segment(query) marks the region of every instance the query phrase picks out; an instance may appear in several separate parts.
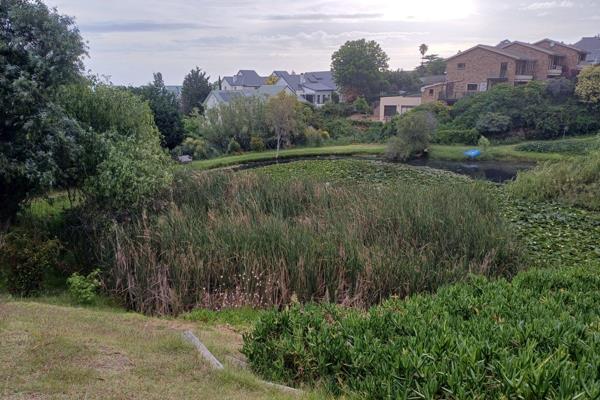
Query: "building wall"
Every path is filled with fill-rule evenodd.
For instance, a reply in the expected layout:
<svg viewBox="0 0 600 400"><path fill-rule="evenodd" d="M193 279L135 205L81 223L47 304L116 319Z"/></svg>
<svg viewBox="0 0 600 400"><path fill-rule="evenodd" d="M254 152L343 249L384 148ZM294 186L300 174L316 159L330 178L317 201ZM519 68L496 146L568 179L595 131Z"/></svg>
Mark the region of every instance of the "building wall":
<svg viewBox="0 0 600 400"><path fill-rule="evenodd" d="M566 57L563 58L563 75L568 77L572 77L576 75L579 71L577 67L580 62L581 54L577 51L568 47L562 46L560 43L547 40L545 40L537 44L539 46L545 48L562 55ZM554 46L551 44L554 43Z"/></svg>
<svg viewBox="0 0 600 400"><path fill-rule="evenodd" d="M535 60L534 75L534 80L544 80L548 79L548 71L551 65L550 58L551 56L541 51L536 50L518 43L513 43L509 46L505 47L505 49L514 51L519 53L528 58Z"/></svg>
<svg viewBox="0 0 600 400"><path fill-rule="evenodd" d="M487 84L489 78L500 76L501 63L507 62L507 83L514 83L516 71L516 63L515 59L480 48L475 48L448 61L447 66L447 81L454 81L454 92L457 98L463 97L467 90L467 84L478 84L478 91L485 91L488 89ZM465 64L464 70L459 70L457 65L461 63Z"/></svg>
<svg viewBox="0 0 600 400"><path fill-rule="evenodd" d="M219 102L215 96L215 95L211 93L207 98L204 103L204 106L206 110L208 110L218 106Z"/></svg>
<svg viewBox="0 0 600 400"><path fill-rule="evenodd" d="M427 87L422 89L421 103L424 104L440 100L440 94L444 91L446 87L446 83L441 83L434 86Z"/></svg>
<svg viewBox="0 0 600 400"><path fill-rule="evenodd" d="M410 109L420 105L422 101L420 97L415 97L396 96L392 97L383 97L380 99L379 112L379 121L385 121L385 117L384 113L386 106L395 106L398 114L402 114Z"/></svg>

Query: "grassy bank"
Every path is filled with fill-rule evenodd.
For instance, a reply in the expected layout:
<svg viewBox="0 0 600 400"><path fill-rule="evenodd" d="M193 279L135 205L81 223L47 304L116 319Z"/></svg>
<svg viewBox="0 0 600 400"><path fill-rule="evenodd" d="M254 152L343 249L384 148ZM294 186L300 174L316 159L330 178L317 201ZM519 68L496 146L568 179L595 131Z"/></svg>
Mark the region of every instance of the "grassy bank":
<svg viewBox="0 0 600 400"><path fill-rule="evenodd" d="M9 400L26 399L187 399L191 398L212 399L280 399L299 398L266 386L250 373L229 362L227 356L240 357L241 337L237 332L223 325L214 324L208 325L179 320L164 320L146 317L113 309L74 308L31 301L14 301L0 297L0 398ZM181 339L181 331L191 329L226 366L225 372L214 372L198 355L195 349ZM315 394L305 398L317 398Z"/></svg>

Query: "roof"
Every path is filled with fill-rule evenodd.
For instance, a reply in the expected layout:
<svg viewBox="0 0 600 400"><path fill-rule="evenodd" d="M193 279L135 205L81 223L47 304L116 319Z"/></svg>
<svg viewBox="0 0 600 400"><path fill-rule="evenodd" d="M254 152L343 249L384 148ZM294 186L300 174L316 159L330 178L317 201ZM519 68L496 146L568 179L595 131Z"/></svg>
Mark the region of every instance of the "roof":
<svg viewBox="0 0 600 400"><path fill-rule="evenodd" d="M534 43L534 45L539 45L539 44L547 41L551 43L551 45L553 44L557 45L577 51L581 53L586 53L588 52L584 50L575 46L566 44L563 42L558 41L546 38Z"/></svg>
<svg viewBox="0 0 600 400"><path fill-rule="evenodd" d="M595 37L584 37L578 42L573 45L578 48L582 49L588 52L587 59L586 57L586 62L591 63L600 63L600 35Z"/></svg>
<svg viewBox="0 0 600 400"><path fill-rule="evenodd" d="M532 44L524 42L518 41L514 41L512 42L506 43L502 45L499 45L499 48L503 49L507 49L509 47L514 44L517 44L531 49L534 50L553 56L564 56L560 54L539 46Z"/></svg>
<svg viewBox="0 0 600 400"><path fill-rule="evenodd" d="M290 74L286 71L274 71L273 74L283 79L290 88L295 91L299 89L300 83L300 79L301 81L300 75L294 74Z"/></svg>
<svg viewBox="0 0 600 400"><path fill-rule="evenodd" d="M331 71L316 71L314 72L308 72L301 74L301 79L300 84L307 87L312 90L323 91L333 91L337 90L337 86L335 82ZM317 88L319 89L313 89L313 87Z"/></svg>
<svg viewBox="0 0 600 400"><path fill-rule="evenodd" d="M233 99L241 97L248 97L257 96L267 98L275 96L284 91L285 91L285 87L280 86L268 85L262 85L254 89L232 90L212 90L205 101L206 102L211 95L215 97L218 103L230 103Z"/></svg>
<svg viewBox="0 0 600 400"><path fill-rule="evenodd" d="M258 87L265 84L268 77L262 77L257 74L255 70L240 70L237 74L232 77L223 77L223 80L227 82L230 86L254 87Z"/></svg>
<svg viewBox="0 0 600 400"><path fill-rule="evenodd" d="M447 79L446 75L432 75L428 76L425 76L420 78L421 83L426 86L429 85L438 83L445 82Z"/></svg>
<svg viewBox="0 0 600 400"><path fill-rule="evenodd" d="M489 51L498 54L517 60L521 60L528 61L529 59L518 53L513 51L496 47L485 45L479 44L467 50L466 50L446 59L448 61L472 51L477 49L481 49Z"/></svg>

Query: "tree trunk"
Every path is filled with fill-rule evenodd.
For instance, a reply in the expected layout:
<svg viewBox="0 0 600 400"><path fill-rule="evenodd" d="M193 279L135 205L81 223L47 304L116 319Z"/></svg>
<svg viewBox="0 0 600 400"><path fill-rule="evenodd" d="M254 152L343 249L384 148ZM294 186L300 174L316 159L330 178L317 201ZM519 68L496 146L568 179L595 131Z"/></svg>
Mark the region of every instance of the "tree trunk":
<svg viewBox="0 0 600 400"><path fill-rule="evenodd" d="M281 134L278 134L277 137L277 144L276 157L276 161L278 158L280 149L281 139Z"/></svg>

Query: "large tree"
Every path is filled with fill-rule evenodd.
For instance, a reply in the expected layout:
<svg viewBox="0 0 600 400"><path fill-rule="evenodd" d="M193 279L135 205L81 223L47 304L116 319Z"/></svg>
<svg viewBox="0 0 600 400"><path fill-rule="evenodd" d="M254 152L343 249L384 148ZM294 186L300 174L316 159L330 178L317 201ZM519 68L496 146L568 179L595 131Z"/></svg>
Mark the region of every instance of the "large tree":
<svg viewBox="0 0 600 400"><path fill-rule="evenodd" d="M276 158L278 158L279 152L282 145L289 145L291 138L299 129L300 121L298 117L299 103L295 96L286 94L285 92L281 92L277 96L271 97L268 101L266 109L266 116L267 122L273 130L276 136Z"/></svg>
<svg viewBox="0 0 600 400"><path fill-rule="evenodd" d="M389 58L377 42L361 39L354 41L348 41L338 50L332 55L332 62L331 66L333 75L336 82L348 100L352 101L359 96L363 96L368 98L378 94L384 85L384 78L383 74L388 68L388 64Z"/></svg>
<svg viewBox="0 0 600 400"><path fill-rule="evenodd" d="M203 103L210 92L212 87L209 76L199 68L197 67L191 71L184 79L181 95L181 102L182 110L185 115L189 115L196 109L203 113Z"/></svg>
<svg viewBox="0 0 600 400"><path fill-rule="evenodd" d="M154 115L154 120L162 138L162 145L170 149L174 148L183 141L184 133L181 111L180 110L178 100L175 94L166 89L161 72L154 74L154 79L152 83L138 88L131 88L133 92L148 101Z"/></svg>
<svg viewBox="0 0 600 400"><path fill-rule="evenodd" d="M437 54L431 54L423 57L423 61L421 65L416 69L420 76L437 75L441 75L445 73L446 69L446 61Z"/></svg>
<svg viewBox="0 0 600 400"><path fill-rule="evenodd" d="M73 143L73 135L80 133L76 121L69 120L55 102L57 90L63 85L80 79L83 68L82 58L87 52L78 29L71 18L58 14L56 10L51 10L39 0L1 0L0 5L0 203L0 220L5 222L14 216L20 203L29 195L38 193L55 185L60 178L60 155Z"/></svg>

